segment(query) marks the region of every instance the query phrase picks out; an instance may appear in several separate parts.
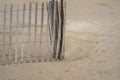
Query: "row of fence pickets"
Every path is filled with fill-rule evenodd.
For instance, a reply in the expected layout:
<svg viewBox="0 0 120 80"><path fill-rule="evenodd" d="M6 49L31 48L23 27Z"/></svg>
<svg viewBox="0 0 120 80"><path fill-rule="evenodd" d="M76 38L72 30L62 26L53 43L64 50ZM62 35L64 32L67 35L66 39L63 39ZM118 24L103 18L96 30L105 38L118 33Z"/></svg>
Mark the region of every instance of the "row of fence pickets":
<svg viewBox="0 0 120 80"><path fill-rule="evenodd" d="M22 63L27 62L27 63L31 62L52 61L61 60L64 58L65 46L65 33L66 15L66 1L63 2L64 4L61 3L60 0L56 1L52 0L49 1L40 3L35 3L34 8L32 3L29 3L28 8L27 10L27 7L25 3L23 5L21 10L19 4L17 4L16 11L11 3L10 7L8 7L6 3L4 6L4 11L0 11L0 14L4 15L2 16L0 15L3 18L0 24L0 64L5 64L18 63ZM38 8L39 4L42 7ZM28 21L27 25L26 26L26 21ZM9 15L9 20L7 16L7 15ZM36 39L39 37L39 40ZM28 11L28 15L26 12ZM39 11L40 15L38 14ZM12 14L15 13L16 15ZM27 18L26 15L26 13L27 14ZM32 17L33 15L34 17L34 18ZM20 19L20 17L21 18L21 22ZM22 23L21 25L20 22ZM62 8L61 6L62 4ZM41 14L40 12L41 10ZM14 19L13 17L14 15Z"/></svg>

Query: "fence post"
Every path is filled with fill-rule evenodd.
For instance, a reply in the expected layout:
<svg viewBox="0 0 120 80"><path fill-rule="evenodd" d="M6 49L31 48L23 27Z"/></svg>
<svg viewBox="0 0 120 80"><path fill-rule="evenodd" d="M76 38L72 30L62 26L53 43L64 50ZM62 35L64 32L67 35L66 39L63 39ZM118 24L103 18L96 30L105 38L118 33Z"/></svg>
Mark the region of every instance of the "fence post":
<svg viewBox="0 0 120 80"><path fill-rule="evenodd" d="M64 20L63 33L63 44L62 49L63 47L62 52L62 58L64 58L65 54L64 56L65 52L65 31L66 27L65 29L66 25L66 12L67 4L66 0L64 2Z"/></svg>
<svg viewBox="0 0 120 80"><path fill-rule="evenodd" d="M58 1L54 2L57 4L55 5L56 7L55 20L55 34L54 32L55 36L54 39L55 37L54 50L54 56L52 57L57 58L58 52L58 47L59 43L58 45L59 37L59 10Z"/></svg>
<svg viewBox="0 0 120 80"><path fill-rule="evenodd" d="M61 19L61 30L60 35L61 33L60 40L60 46L58 56L58 60L59 58L61 61L62 57L63 52L62 54L63 50L63 37L64 33L63 35L64 23L64 12L63 8L64 10L63 4L64 4L63 0L61 0L61 14L60 12L61 16L60 15Z"/></svg>
<svg viewBox="0 0 120 80"><path fill-rule="evenodd" d="M54 58L55 49L54 51L55 38L55 16L56 12L55 7L56 9L55 3L56 5L55 0L52 0L51 3L51 25L52 37L52 46L53 56Z"/></svg>

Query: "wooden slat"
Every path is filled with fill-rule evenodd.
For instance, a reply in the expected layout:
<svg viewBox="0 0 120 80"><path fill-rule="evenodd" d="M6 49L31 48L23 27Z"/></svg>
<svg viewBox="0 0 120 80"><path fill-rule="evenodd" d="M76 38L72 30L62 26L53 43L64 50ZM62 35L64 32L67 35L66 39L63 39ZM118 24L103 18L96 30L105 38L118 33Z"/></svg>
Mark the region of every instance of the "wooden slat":
<svg viewBox="0 0 120 80"><path fill-rule="evenodd" d="M13 9L13 5L11 3L10 8L10 22L9 35L9 59L11 64L12 54L11 56L11 51L12 47L11 49L12 41L12 24L13 16L12 18L13 11L12 13Z"/></svg>
<svg viewBox="0 0 120 80"><path fill-rule="evenodd" d="M41 18L41 22L40 35L40 56L42 53L42 42L43 30L44 18L44 3L42 3L42 7Z"/></svg>
<svg viewBox="0 0 120 80"><path fill-rule="evenodd" d="M63 41L62 48L62 52L61 57L64 58L65 54L65 31L66 27L65 29L66 25L66 14L67 4L66 0L64 2L64 20L63 33Z"/></svg>
<svg viewBox="0 0 120 80"><path fill-rule="evenodd" d="M37 20L38 8L38 3L35 3L35 24L34 37L34 46L36 46L37 33Z"/></svg>
<svg viewBox="0 0 120 80"><path fill-rule="evenodd" d="M32 10L32 3L29 3L29 19L28 32L28 53L27 54L29 58L30 52L30 45L31 33L31 22Z"/></svg>
<svg viewBox="0 0 120 80"><path fill-rule="evenodd" d="M51 11L50 4L51 3L46 3L47 11L47 16L48 14L47 18L48 16L47 23L49 34L48 33L50 41L50 42L52 46L52 35L50 22L51 14L50 9Z"/></svg>
<svg viewBox="0 0 120 80"><path fill-rule="evenodd" d="M26 4L23 4L23 15L22 20L23 18L22 22L23 20L22 25L22 43L21 56L21 62L23 62L24 52L24 42L25 32L24 27L25 29L25 14Z"/></svg>
<svg viewBox="0 0 120 80"><path fill-rule="evenodd" d="M16 42L15 47L15 63L19 62L18 61L18 30L19 18L19 3L17 6L17 11L16 22L17 20L16 25L16 37L15 41L16 39L15 44Z"/></svg>
<svg viewBox="0 0 120 80"><path fill-rule="evenodd" d="M63 51L62 52L63 48L63 37L64 33L63 35L64 23L64 11L63 7L64 9L63 4L63 0L61 0L61 13L60 11L61 17L61 30L60 35L61 33L60 40L60 46L58 55L58 59L60 59L61 61L62 57L61 55L64 53L62 53Z"/></svg>
<svg viewBox="0 0 120 80"><path fill-rule="evenodd" d="M3 29L3 40L2 43L3 41L2 49L3 47L2 58L3 63L4 65L5 55L5 50L6 44L5 46L6 34L5 36L6 32L6 14L7 8L7 4L5 2L4 7L4 17L3 15L4 19L4 23L3 26L4 24Z"/></svg>

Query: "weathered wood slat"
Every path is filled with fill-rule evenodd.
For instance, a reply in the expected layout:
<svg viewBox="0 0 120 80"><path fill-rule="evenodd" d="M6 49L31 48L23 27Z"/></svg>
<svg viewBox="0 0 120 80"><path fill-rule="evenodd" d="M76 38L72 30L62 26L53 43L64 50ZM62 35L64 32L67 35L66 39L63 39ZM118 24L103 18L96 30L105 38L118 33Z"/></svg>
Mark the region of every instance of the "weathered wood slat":
<svg viewBox="0 0 120 80"><path fill-rule="evenodd" d="M23 20L22 25L22 43L21 56L21 62L23 62L24 52L24 42L25 32L24 27L25 29L25 15L26 11L25 13L26 5L27 4L23 4L23 13L22 17L23 15L22 19L23 18L22 22Z"/></svg>
<svg viewBox="0 0 120 80"><path fill-rule="evenodd" d="M34 46L36 46L37 34L37 20L38 8L38 3L35 3L35 25L34 38Z"/></svg>
<svg viewBox="0 0 120 80"><path fill-rule="evenodd" d="M29 58L30 52L31 54L30 49L30 45L31 33L31 23L32 11L32 3L29 3L29 18L28 31L28 53L27 55ZM35 24L35 26L36 26L36 25Z"/></svg>
<svg viewBox="0 0 120 80"><path fill-rule="evenodd" d="M12 49L11 47L12 43L12 26L13 16L12 18L13 14L12 16L13 12L12 13L13 9L13 5L11 3L10 8L10 22L9 35L9 60L13 59L12 58L11 48ZM11 61L10 62L11 64Z"/></svg>
<svg viewBox="0 0 120 80"><path fill-rule="evenodd" d="M51 17L51 13L50 9L51 11L50 3L51 2L47 3L46 2L47 12L48 17L47 15L48 18L47 23L49 34L49 38L52 46L52 35L50 21L51 23L50 19Z"/></svg>
<svg viewBox="0 0 120 80"><path fill-rule="evenodd" d="M60 46L58 55L58 59L60 59L61 61L62 57L62 55L61 57L63 50L63 35L64 23L64 6L63 8L64 4L63 6L63 0L61 0L61 14L60 12L61 16L60 15L61 19L61 30L60 35L61 33L60 40Z"/></svg>
<svg viewBox="0 0 120 80"><path fill-rule="evenodd" d="M15 63L19 62L18 61L18 31L19 19L19 4L17 5L17 9L16 22L17 20L16 25L16 31L15 44L16 42L15 47Z"/></svg>
<svg viewBox="0 0 120 80"><path fill-rule="evenodd" d="M43 34L43 30L44 18L44 3L42 3L42 7L41 18L41 22L40 35L40 56L42 53L42 40Z"/></svg>
<svg viewBox="0 0 120 80"><path fill-rule="evenodd" d="M3 39L2 43L3 41L2 46L3 50L2 48L3 51L2 52L2 61L6 60L5 59L5 50L6 44L5 46L6 34L5 36L6 32L6 14L7 8L7 4L5 2L4 7L4 16L2 17L4 17L3 30ZM4 66L4 63L3 64Z"/></svg>

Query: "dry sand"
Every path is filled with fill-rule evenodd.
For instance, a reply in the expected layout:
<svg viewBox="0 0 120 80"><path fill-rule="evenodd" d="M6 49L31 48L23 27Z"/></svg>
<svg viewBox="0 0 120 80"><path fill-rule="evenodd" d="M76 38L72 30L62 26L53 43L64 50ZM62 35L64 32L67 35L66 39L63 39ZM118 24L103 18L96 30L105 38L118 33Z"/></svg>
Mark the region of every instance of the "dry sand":
<svg viewBox="0 0 120 80"><path fill-rule="evenodd" d="M120 10L120 0L68 0L67 15L66 36L66 45L65 60L60 62L44 62L38 63L22 64L8 65L4 66L0 66L0 80L120 80L120 14L119 16Z"/></svg>

